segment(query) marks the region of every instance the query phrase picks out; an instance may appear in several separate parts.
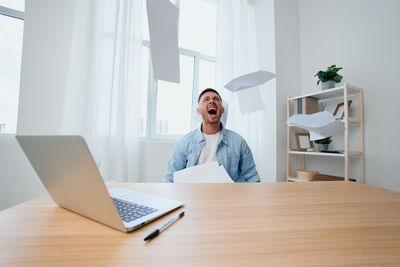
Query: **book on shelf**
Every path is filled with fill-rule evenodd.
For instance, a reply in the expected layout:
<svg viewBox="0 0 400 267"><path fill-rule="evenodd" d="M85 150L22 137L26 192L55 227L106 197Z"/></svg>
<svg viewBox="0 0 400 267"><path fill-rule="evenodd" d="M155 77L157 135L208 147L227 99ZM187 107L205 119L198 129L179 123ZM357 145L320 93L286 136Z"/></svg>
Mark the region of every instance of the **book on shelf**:
<svg viewBox="0 0 400 267"><path fill-rule="evenodd" d="M294 114L312 114L318 112L318 100L315 98L309 97L305 97L303 98L299 98L294 101L294 110L293 108Z"/></svg>

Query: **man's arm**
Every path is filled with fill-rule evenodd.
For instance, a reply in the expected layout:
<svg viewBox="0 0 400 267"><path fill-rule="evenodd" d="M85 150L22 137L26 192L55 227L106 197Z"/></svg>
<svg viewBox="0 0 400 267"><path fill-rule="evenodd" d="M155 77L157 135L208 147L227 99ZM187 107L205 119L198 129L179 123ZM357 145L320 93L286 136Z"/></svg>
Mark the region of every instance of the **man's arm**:
<svg viewBox="0 0 400 267"><path fill-rule="evenodd" d="M164 181L165 182L173 183L174 182L173 177L174 172L181 170L185 168L186 168L187 163L186 159L185 154L181 148L179 142L175 145L173 152L170 157L168 161L168 165Z"/></svg>
<svg viewBox="0 0 400 267"><path fill-rule="evenodd" d="M241 152L239 164L240 179L242 180L243 179L247 182L259 182L260 178L257 171L251 151L245 140L242 140L241 148Z"/></svg>

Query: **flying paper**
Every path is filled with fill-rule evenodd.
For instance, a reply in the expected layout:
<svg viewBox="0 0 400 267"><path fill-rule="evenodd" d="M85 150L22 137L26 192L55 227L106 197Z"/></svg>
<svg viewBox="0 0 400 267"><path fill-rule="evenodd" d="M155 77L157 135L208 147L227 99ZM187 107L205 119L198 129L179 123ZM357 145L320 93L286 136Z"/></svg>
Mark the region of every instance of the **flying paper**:
<svg viewBox="0 0 400 267"><path fill-rule="evenodd" d="M276 74L266 71L259 71L240 76L232 80L223 87L233 92L237 92L237 97L242 115L261 110L265 108L261 96L258 86L270 80L276 76Z"/></svg>
<svg viewBox="0 0 400 267"><path fill-rule="evenodd" d="M227 89L233 92L237 92L237 91L252 87L254 87L262 84L270 80L275 77L277 76L275 75L277 74L266 71L259 71L255 72L240 76L232 80L224 86Z"/></svg>
<svg viewBox="0 0 400 267"><path fill-rule="evenodd" d="M287 125L293 125L300 128L310 131L310 141L322 139L344 131L344 122L340 120L336 120L336 117L326 111L322 111L324 112L320 112L308 115L309 114L296 114L290 117L287 121Z"/></svg>
<svg viewBox="0 0 400 267"><path fill-rule="evenodd" d="M237 92L237 98L239 103L239 107L242 114L243 115L253 112L255 112L264 109L265 107L263 103L260 91L258 87L253 87L255 88L250 88L246 90L241 90Z"/></svg>
<svg viewBox="0 0 400 267"><path fill-rule="evenodd" d="M178 25L179 9L168 0L147 0L147 10L149 30L150 44L151 55L154 77L159 80L161 80L178 83L180 82L179 48L178 45Z"/></svg>
<svg viewBox="0 0 400 267"><path fill-rule="evenodd" d="M224 108L224 112L221 116L221 121L225 128L226 126L227 120L229 108L229 104L226 101L222 100L222 105Z"/></svg>

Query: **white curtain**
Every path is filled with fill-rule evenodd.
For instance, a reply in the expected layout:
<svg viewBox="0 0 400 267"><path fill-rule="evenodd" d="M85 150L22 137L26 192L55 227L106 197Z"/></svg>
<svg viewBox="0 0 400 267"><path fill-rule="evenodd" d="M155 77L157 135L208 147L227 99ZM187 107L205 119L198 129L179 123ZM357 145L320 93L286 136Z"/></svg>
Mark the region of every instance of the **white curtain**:
<svg viewBox="0 0 400 267"><path fill-rule="evenodd" d="M268 158L265 155L270 152L266 150L268 140L265 133L269 123L263 120L268 109L244 115L241 114L236 95L225 89L222 89L226 83L238 76L259 70L256 46L257 42L253 1L243 0L218 0L217 41L216 87L221 91L222 98L229 103L229 111L227 123L227 128L235 131L242 135L246 140L251 148L260 177L263 178L266 172L262 159Z"/></svg>
<svg viewBox="0 0 400 267"><path fill-rule="evenodd" d="M96 162L104 179L125 182L139 182L139 158L140 96L142 52L142 0L97 0L92 2L94 10L92 21L92 28L93 38L89 56L90 60L88 64L89 74L88 88L86 102L86 113L84 135L94 156Z"/></svg>

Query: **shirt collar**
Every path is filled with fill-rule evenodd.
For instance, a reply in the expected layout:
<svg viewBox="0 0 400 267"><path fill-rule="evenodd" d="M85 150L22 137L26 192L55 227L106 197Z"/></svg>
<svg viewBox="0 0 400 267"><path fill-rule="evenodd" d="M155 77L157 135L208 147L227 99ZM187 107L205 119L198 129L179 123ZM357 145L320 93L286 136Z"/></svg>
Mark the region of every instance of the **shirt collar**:
<svg viewBox="0 0 400 267"><path fill-rule="evenodd" d="M197 143L203 142L205 139L203 134L201 130L202 123L201 125L200 123L200 127L196 130L195 138ZM227 146L227 142L225 140L226 131L224 126L222 122L221 125L220 123L221 127L220 133L221 131L221 136L219 142L224 142Z"/></svg>

